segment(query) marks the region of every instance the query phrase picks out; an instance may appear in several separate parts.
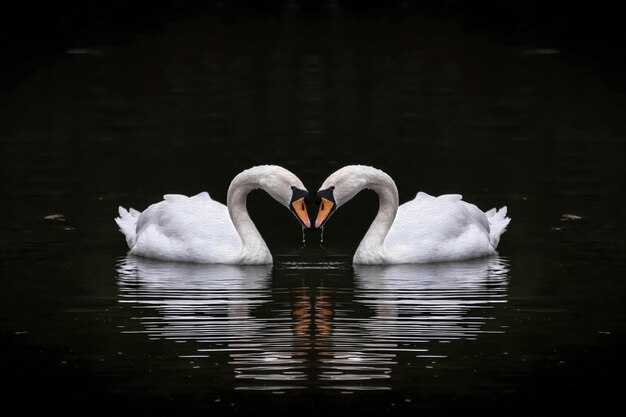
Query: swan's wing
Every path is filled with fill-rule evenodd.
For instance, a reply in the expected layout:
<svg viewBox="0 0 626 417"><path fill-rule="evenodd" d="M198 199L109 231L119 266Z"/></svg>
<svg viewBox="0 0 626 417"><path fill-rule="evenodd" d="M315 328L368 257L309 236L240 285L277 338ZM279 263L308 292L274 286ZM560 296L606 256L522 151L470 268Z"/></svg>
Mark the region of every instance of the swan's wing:
<svg viewBox="0 0 626 417"><path fill-rule="evenodd" d="M205 192L201 192L191 198L198 200L208 200L206 199L213 201L210 196L208 192L204 191ZM217 203L220 204L222 203Z"/></svg>
<svg viewBox="0 0 626 417"><path fill-rule="evenodd" d="M179 194L167 194L163 196L163 199L168 202L173 203L184 201L186 201L189 197Z"/></svg>
<svg viewBox="0 0 626 417"><path fill-rule="evenodd" d="M402 241L410 241L419 238L439 239L441 240L453 238L463 233L469 225L477 224L483 227L488 227L486 216L473 205L463 201L460 195L453 194L434 197L424 193L419 193L414 199L403 204L399 208L395 219L387 239L401 238Z"/></svg>
<svg viewBox="0 0 626 417"><path fill-rule="evenodd" d="M462 195L458 194L446 194L435 197L421 191L417 193L416 197L412 200L404 204L426 204L430 203L434 204L436 201L456 203L462 200Z"/></svg>
<svg viewBox="0 0 626 417"><path fill-rule="evenodd" d="M208 205L212 202L222 205L222 204L211 199L208 192L202 192L194 196L190 197L180 194L167 194L163 196L164 200L172 203L181 202L186 202L187 200L202 201L206 202Z"/></svg>
<svg viewBox="0 0 626 417"><path fill-rule="evenodd" d="M213 258L217 261L227 259L235 254L241 247L241 241L231 220L226 206L210 198L207 192L191 197L175 194L164 195L164 200L149 207L140 215L137 224L137 242L132 253L161 259L184 260L202 260L209 263Z"/></svg>
<svg viewBox="0 0 626 417"><path fill-rule="evenodd" d="M422 262L468 258L477 256L477 252L494 252L489 243L489 223L484 213L474 205L463 201L461 195L455 194L449 194L436 197L423 193L418 193L414 199L400 206L393 224L385 241L385 249L393 256L405 257L407 262Z"/></svg>

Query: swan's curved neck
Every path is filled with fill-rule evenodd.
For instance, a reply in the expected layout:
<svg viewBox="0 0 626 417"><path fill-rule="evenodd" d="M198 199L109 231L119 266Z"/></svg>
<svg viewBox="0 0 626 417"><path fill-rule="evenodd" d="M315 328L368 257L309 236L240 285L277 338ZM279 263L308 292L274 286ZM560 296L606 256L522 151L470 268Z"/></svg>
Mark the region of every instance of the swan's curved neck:
<svg viewBox="0 0 626 417"><path fill-rule="evenodd" d="M232 222L242 241L242 258L254 258L271 256L268 248L266 244L249 215L247 209L246 204L248 193L255 189L263 188L256 177L245 171L233 179L228 190L227 199L227 206Z"/></svg>
<svg viewBox="0 0 626 417"><path fill-rule="evenodd" d="M379 197L379 209L375 218L360 244L355 253L355 260L362 261L367 260L379 263L384 263L387 256L384 250L384 242L397 214L399 199L398 191L394 181L390 176L379 170L371 171L367 176L367 182L363 188L375 191Z"/></svg>

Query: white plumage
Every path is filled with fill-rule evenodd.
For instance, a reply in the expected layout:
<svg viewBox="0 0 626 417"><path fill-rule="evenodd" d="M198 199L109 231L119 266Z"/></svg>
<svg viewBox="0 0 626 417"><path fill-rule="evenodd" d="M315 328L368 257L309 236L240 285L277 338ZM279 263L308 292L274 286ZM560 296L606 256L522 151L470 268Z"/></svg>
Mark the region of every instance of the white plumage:
<svg viewBox="0 0 626 417"><path fill-rule="evenodd" d="M157 259L207 263L235 263L242 246L241 240L233 224L226 206L212 199L206 191L192 197L170 194L164 196L164 200L151 205L142 214L132 209L128 212L123 208L119 207L120 217L115 220L126 238L131 254Z"/></svg>
<svg viewBox="0 0 626 417"><path fill-rule="evenodd" d="M397 188L392 178L382 171L372 167L359 165L352 165L341 168L327 178L320 189L320 193L332 190L337 208L351 199L363 189L372 189L379 195L380 207L377 215L356 251L353 259L356 264L385 264L422 263L463 260L495 254L501 235L511 220L506 216L507 208L494 209L484 212L472 204L463 201L461 195L451 194L435 197L420 191L413 200L399 206ZM326 219L318 219L318 223L323 223Z"/></svg>
<svg viewBox="0 0 626 417"><path fill-rule="evenodd" d="M456 194L442 195L435 197L420 191L414 199L399 206L397 214L386 238L384 244L385 251L391 255L391 259L396 259L404 263L419 263L441 261L463 260L495 254L499 239L510 219L505 217L507 208L493 209L485 213L472 204L463 201L461 195Z"/></svg>
<svg viewBox="0 0 626 417"><path fill-rule="evenodd" d="M293 187L306 191L303 184L294 174L279 166L265 165L251 168L240 173L232 181L228 191L227 206L212 199L206 191L191 197L175 194L164 195L164 200L151 205L141 213L133 209L119 208L119 216L115 220L126 239L131 254L161 260L204 263L243 264L266 264L273 263L271 253L249 216L246 207L247 193L258 188L263 189L283 205L289 206Z"/></svg>

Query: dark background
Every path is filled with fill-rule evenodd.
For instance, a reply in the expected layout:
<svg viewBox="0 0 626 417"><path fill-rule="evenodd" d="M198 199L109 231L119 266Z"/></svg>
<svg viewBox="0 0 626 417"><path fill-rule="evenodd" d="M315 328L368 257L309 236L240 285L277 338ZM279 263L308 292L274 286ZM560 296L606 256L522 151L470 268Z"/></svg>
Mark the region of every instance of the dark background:
<svg viewBox="0 0 626 417"><path fill-rule="evenodd" d="M97 59L78 65L76 90L72 90L72 74L45 96L36 88L17 94L20 102L12 103L10 93L1 134L11 148L1 149L5 163L0 189L8 202L1 207L5 314L3 313L3 372L13 378L11 397L25 404L35 398L43 408L71 409L78 414L81 406L102 407L102 414L124 409L139 412L175 411L186 401L133 399L123 393L112 399L105 394L126 375L92 373L89 367L95 360L68 353L75 346L89 345L88 353L100 350L101 340L81 337L90 327L71 326L79 306L96 317L110 317L98 311L118 302L112 267L127 249L112 220L119 203L142 210L166 192L194 193L206 189L223 203L229 180L241 170L257 163L274 162L292 169L310 189L343 163L370 163L388 171L397 180L403 202L427 185L426 192L463 192L467 200L487 210L494 204L508 204L514 222L502 239L501 252L512 260L511 303L512 308L501 313L500 320L517 324L506 346L518 346L522 358L528 350L538 357L536 368L510 376L517 390L471 410L476 414L502 409L520 415L539 415L541 409L574 413L588 403L603 411L619 403L618 385L612 385L623 373L623 93L625 84L623 13L612 2L545 2L545 1L87 1L23 2L4 5L0 14L0 92L14 92L32 76L76 57L66 51L132 44L135 39L163 32L168 23L206 17L218 19L230 28L225 41L216 38L217 52L247 43L239 37L260 35L259 45L272 44L281 34L249 28L248 22L289 20L304 28L340 15L338 22L381 21L390 26L418 17L422 21L449 22L467 35L486 38L490 43L543 50L551 59L565 61L575 70L546 74L544 83L541 61L531 66L529 81L520 87L522 101L518 107L512 98L519 88L507 78L491 80L489 60L468 72L481 75L460 80L460 84L430 79L433 89L404 105L404 96L397 98L397 112L426 110L427 120L395 130L385 125L384 105L371 105L371 113L360 114L353 104L370 92L378 73L364 69L346 100L329 108L346 111L346 136L333 127L344 126L325 113L315 120L329 121L323 134L305 134L297 116L306 117L306 89L298 95L289 83L275 111L281 121L295 114L293 123L282 129L270 120L264 132L232 129L228 142L203 142L207 132L221 137L221 130L194 117L208 106L213 111L220 101L204 100L192 84L187 89L191 111L164 101L159 108L168 112L140 111L148 101L162 96L137 86L151 67L118 66L128 52L115 55L113 67L128 71L129 81L112 79L103 84L132 106L111 109L100 120L91 101L82 103L82 89L101 65ZM281 212L265 193L250 194L250 211L273 252L286 257L299 241L299 228L286 210ZM333 217L333 228L326 231L329 250L338 250L347 260L376 212L375 195L363 193ZM78 341L27 344L12 332L23 324L55 329L57 325L50 313L59 311ZM463 413L475 405L473 398L423 398L431 406ZM205 167L192 163L160 170L162 159L199 161L201 152L219 157L207 179ZM301 75L314 81L325 80L325 73L302 52ZM247 104L257 111L263 105L241 97L241 108L235 108L231 127L247 121ZM456 86L463 100L450 117L445 112L455 100L445 101L445 91L434 88ZM490 95L512 105L481 119L481 103L492 104ZM256 82L253 67L243 69L233 85L243 90ZM368 117L378 112L379 131L389 136L362 135ZM297 31L300 46L314 44L317 31ZM359 416L367 406L339 398L343 414L352 407ZM327 411L313 393L295 402ZM600 331L613 330L610 342L586 343ZM153 139L180 141L164 155ZM584 218L579 222L559 222L560 215L573 211ZM276 136L276 149L262 153L264 137ZM64 213L67 223L54 223L42 219L52 213ZM596 79L614 95L588 88L589 78ZM76 356L87 364L79 362L72 371L59 363ZM311 259L328 259L328 255L310 244ZM105 89L93 93L97 97L118 98ZM138 126L113 123L119 119L139 120ZM320 95L340 83L321 83ZM407 70L407 85L421 81ZM544 403L526 403L527 399L552 397ZM579 74L593 75L576 86ZM112 153L109 143L127 146ZM128 172L138 171L137 177L125 182ZM422 141L401 143L401 139L416 137ZM165 98L176 97L177 91L166 90ZM295 101L302 113L288 111ZM518 74L501 62L496 67ZM254 56L254 38L246 54ZM463 80L476 82L464 91ZM90 140L113 136L112 142ZM376 40L377 33L358 33ZM68 106L59 97L67 92ZM476 90L477 103L468 100ZM481 363L489 368L490 356Z"/></svg>
<svg viewBox="0 0 626 417"><path fill-rule="evenodd" d="M495 42L513 45L534 45L544 48L558 47L564 59L574 61L603 77L616 88L623 88L624 53L623 47L626 36L623 29L623 16L615 2L579 2L522 0L469 2L458 0L430 1L407 0L369 1L346 0L326 1L300 0L262 1L140 0L129 2L120 0L70 1L61 0L53 2L34 2L30 1L6 3L0 17L0 42L2 78L0 82L3 88L10 88L29 72L51 60L62 59L65 47L84 48L131 41L136 35L157 32L165 22L188 19L202 15L217 17L234 25L252 19L272 19L289 15L301 21L326 19L333 14L340 14L344 17L367 19L386 19L393 23L415 15L456 22L468 33L487 35Z"/></svg>

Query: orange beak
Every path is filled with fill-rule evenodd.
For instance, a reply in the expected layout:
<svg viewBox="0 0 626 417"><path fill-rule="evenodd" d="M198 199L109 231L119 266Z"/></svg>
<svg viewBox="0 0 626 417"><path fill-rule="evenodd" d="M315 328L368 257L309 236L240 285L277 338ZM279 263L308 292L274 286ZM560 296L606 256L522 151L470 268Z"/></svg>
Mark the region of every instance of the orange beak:
<svg viewBox="0 0 626 417"><path fill-rule="evenodd" d="M334 203L326 198L322 198L319 208L318 213L315 224L315 228L319 228L329 216L334 205Z"/></svg>
<svg viewBox="0 0 626 417"><path fill-rule="evenodd" d="M296 215L305 227L310 228L311 224L306 208L306 204L304 198L300 198L292 202L292 207Z"/></svg>

